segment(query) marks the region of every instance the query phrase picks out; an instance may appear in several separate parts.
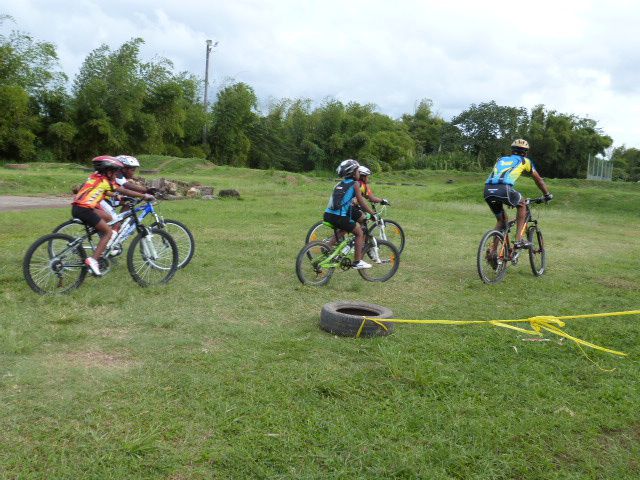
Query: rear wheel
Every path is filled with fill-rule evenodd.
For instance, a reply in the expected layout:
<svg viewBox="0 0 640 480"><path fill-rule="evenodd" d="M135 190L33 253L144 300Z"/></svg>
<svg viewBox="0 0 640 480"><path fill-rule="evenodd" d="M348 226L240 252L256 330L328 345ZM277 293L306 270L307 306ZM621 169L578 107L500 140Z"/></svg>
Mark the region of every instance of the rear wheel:
<svg viewBox="0 0 640 480"><path fill-rule="evenodd" d="M87 272L84 262L87 255L81 244L69 247L75 240L72 236L54 233L42 237L32 244L26 253L23 262L23 272L26 282L33 291L42 295L66 293L80 286L84 280Z"/></svg>
<svg viewBox="0 0 640 480"><path fill-rule="evenodd" d="M401 226L396 222L392 220L388 220L384 219L384 238L382 235L382 231L379 225L376 224L370 231L371 235L379 239L388 241L394 244L397 248L399 253L402 253L405 246L405 235Z"/></svg>
<svg viewBox="0 0 640 480"><path fill-rule="evenodd" d="M128 270L133 279L140 285L144 287L167 283L174 275L177 269L178 261L178 248L170 235L163 230L153 229L135 237L128 250L127 261Z"/></svg>
<svg viewBox="0 0 640 480"><path fill-rule="evenodd" d="M546 266L546 254L544 246L543 236L541 231L537 226L533 226L528 229L527 236L528 241L532 244L529 250L529 257L531 269L535 276L540 276L545 272Z"/></svg>
<svg viewBox="0 0 640 480"><path fill-rule="evenodd" d="M85 225L79 220L72 219L61 224L54 228L53 233L59 233L68 235L74 238L82 237L88 234ZM84 243L83 241L83 247L87 252L88 257L93 254L94 247L93 242L93 235L90 235ZM52 255L56 253L53 251Z"/></svg>
<svg viewBox="0 0 640 480"><path fill-rule="evenodd" d="M491 230L484 234L479 246L477 256L477 267L479 275L483 282L489 284L499 283L505 277L508 260L508 250L505 244L503 233L496 230Z"/></svg>
<svg viewBox="0 0 640 480"><path fill-rule="evenodd" d="M322 241L327 242L331 240L334 235L334 229L326 225L321 221L313 225L308 231L305 240L305 244L315 241Z"/></svg>
<svg viewBox="0 0 640 480"><path fill-rule="evenodd" d="M174 220L165 219L162 224L159 222L152 223L152 228L157 228L162 229L169 233L174 240L178 249L179 260L178 261L178 268L184 268L191 260L195 251L195 240L190 230L181 222Z"/></svg>
<svg viewBox="0 0 640 480"><path fill-rule="evenodd" d="M395 275L399 267L400 255L396 246L389 241L381 240L376 240L376 242L371 242L366 245L364 251L364 260L373 266L369 269L359 269L358 272L366 281L383 282L388 280Z"/></svg>
<svg viewBox="0 0 640 480"><path fill-rule="evenodd" d="M307 244L302 248L297 257L296 262L296 273L299 280L306 285L321 286L326 284L330 279L336 269L323 267L319 265L332 252L332 248L324 242L320 241L315 241Z"/></svg>

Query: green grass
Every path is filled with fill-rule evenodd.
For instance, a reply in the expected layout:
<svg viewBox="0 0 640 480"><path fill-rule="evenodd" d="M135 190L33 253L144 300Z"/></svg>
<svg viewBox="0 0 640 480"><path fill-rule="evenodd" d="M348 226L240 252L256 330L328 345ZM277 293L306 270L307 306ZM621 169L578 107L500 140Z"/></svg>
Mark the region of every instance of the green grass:
<svg viewBox="0 0 640 480"><path fill-rule="evenodd" d="M326 179L282 172L238 169L156 158L143 163L161 167L158 175L240 190L243 200L163 202L158 208L166 217L179 219L192 228L198 247L192 263L164 288L141 289L130 279L123 260L103 279L90 278L72 295L50 298L34 295L23 280L20 261L30 243L70 216L67 208L0 213L0 478L155 478L170 479L241 478L489 478L636 479L640 474L640 422L638 317L572 321L565 329L580 338L629 353L626 359L589 350L588 355L609 372L601 371L568 342L525 342L519 333L486 326L398 326L392 337L360 340L333 337L317 328L322 304L339 299L371 301L388 307L400 318L494 319L638 309L638 242L640 190L637 185L566 181L550 181L557 201L541 210L540 218L549 252L549 271L541 278L533 277L526 262L510 269L504 282L495 286L482 285L474 268L477 243L494 220L481 198L483 175L424 172L374 177L378 182L422 184L426 186L378 185L373 190L394 202L388 214L404 226L408 241L397 276L385 284L366 283L353 271L336 273L327 287L311 288L298 284L293 262L309 225L319 219L333 184ZM43 166L24 171L0 170L0 193L49 193L83 181L84 173L72 165L53 169ZM536 194L535 185L523 179L522 192Z"/></svg>

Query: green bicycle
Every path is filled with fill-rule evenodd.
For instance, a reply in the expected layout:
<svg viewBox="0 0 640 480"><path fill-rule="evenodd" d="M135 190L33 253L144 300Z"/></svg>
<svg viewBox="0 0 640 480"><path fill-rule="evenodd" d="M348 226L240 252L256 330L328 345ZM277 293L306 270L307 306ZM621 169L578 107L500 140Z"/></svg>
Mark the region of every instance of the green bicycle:
<svg viewBox="0 0 640 480"><path fill-rule="evenodd" d="M324 222L324 226L333 230L335 241L334 245L326 241L313 241L304 246L299 253L296 260L296 274L301 283L306 285L321 286L328 283L336 269L347 270L352 269L355 249L355 236L349 234L340 240L338 236L338 231L330 222ZM358 269L358 273L367 281L378 282L384 282L393 277L399 268L400 254L396 246L387 240L381 240L371 235L366 225L365 232L364 258L373 266L369 269Z"/></svg>

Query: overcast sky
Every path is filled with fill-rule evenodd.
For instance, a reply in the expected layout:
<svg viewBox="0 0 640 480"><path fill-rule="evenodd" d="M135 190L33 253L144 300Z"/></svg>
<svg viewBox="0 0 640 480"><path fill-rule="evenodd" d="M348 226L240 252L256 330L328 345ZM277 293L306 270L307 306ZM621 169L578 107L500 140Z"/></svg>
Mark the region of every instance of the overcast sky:
<svg viewBox="0 0 640 480"><path fill-rule="evenodd" d="M211 57L211 96L222 86L233 81L243 81L254 88L263 106L271 99L310 98L318 105L326 98L376 104L379 111L395 117L411 112L421 98L432 98L436 112L448 120L474 103L495 100L499 105L531 107L540 104L557 111L592 118L619 145L640 147L640 2L629 0L589 1L539 0L535 2L434 0L317 0L0 0L0 12L15 17L15 28L56 45L62 68L72 80L89 52L104 43L115 49L134 36L144 38L143 56L147 59L159 56L172 60L177 71L187 70L203 78L206 38L219 42Z"/></svg>

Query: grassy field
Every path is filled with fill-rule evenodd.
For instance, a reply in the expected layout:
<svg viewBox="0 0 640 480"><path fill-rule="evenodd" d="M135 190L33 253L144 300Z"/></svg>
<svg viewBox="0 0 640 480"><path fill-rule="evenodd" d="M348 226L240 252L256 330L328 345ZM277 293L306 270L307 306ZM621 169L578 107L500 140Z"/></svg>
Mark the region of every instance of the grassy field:
<svg viewBox="0 0 640 480"><path fill-rule="evenodd" d="M525 262L509 270L505 282L495 286L482 285L475 270L476 245L494 220L481 198L483 175L436 172L412 172L374 176L374 192L393 201L388 216L404 226L408 239L398 275L385 284L365 283L355 271L337 273L325 288L302 287L294 273L294 260L309 225L320 218L333 183L319 176L212 166L193 160L141 157L145 168L159 169L161 176L240 190L243 200L189 200L159 204L163 216L189 224L198 242L195 258L166 288L140 289L131 279L122 260L105 279L90 278L73 295L40 298L27 287L20 268L24 252L33 241L69 217L69 208L0 213L0 478L39 479L120 478L171 479L242 478L601 479L640 478L639 317L571 321L566 330L583 339L629 353L623 358L590 350L586 353L607 372L597 367L569 342L528 342L518 332L486 326L399 326L391 337L359 340L330 336L317 328L322 304L340 299L369 301L390 307L399 318L450 319L507 319L541 315L563 315L637 309L640 290L639 273L640 185L578 181L549 181L557 201L541 209L540 218L548 249L549 267L546 275L536 279ZM33 165L28 171L0 169L0 194L65 193L87 175L76 166ZM537 194L532 182L523 178L519 185L524 194Z"/></svg>

